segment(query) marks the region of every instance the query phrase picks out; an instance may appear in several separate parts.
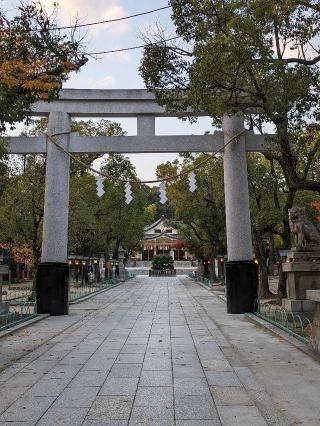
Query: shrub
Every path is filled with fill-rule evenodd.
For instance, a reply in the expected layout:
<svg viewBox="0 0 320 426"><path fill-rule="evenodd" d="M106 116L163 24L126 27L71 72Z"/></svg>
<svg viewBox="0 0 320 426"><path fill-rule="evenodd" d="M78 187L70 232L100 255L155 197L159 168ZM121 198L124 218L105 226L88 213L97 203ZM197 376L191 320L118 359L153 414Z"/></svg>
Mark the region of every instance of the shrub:
<svg viewBox="0 0 320 426"><path fill-rule="evenodd" d="M152 262L152 269L155 270L164 270L168 269L172 270L174 267L174 261L172 257L168 255L155 255Z"/></svg>

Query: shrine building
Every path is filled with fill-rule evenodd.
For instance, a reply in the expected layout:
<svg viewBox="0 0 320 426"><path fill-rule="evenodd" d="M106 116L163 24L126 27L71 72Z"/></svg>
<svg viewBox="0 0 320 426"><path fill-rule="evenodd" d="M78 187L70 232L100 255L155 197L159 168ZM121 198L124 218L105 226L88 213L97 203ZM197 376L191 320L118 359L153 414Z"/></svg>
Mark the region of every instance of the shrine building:
<svg viewBox="0 0 320 426"><path fill-rule="evenodd" d="M189 261L193 259L193 257L186 246L185 241L180 238L177 230L167 224L164 216L163 216L155 222L144 229L144 236L141 241L141 245L143 249L141 253L139 253L135 256L136 260L151 261L155 255L163 254L170 255L176 261Z"/></svg>

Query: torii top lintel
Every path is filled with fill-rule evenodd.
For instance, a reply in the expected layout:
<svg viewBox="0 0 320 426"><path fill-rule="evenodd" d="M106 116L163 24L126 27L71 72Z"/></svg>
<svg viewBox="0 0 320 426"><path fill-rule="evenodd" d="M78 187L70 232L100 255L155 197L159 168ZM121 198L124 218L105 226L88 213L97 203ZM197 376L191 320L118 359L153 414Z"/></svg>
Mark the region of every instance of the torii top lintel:
<svg viewBox="0 0 320 426"><path fill-rule="evenodd" d="M32 109L31 115L36 116L45 116L54 111L58 111L67 113L72 117L135 117L138 115L150 114L159 117L175 117L192 115L199 116L208 116L208 113L196 113L188 111L177 113L167 112L164 107L159 106L155 100L155 96L147 90L143 89L100 90L98 89L61 89L59 99L49 102L42 101L35 103Z"/></svg>

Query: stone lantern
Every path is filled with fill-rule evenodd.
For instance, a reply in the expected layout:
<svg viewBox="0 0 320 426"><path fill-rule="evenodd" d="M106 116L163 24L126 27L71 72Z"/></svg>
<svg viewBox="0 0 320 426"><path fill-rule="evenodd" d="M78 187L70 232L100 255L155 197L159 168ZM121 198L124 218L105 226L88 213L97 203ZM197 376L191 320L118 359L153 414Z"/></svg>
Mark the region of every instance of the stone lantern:
<svg viewBox="0 0 320 426"><path fill-rule="evenodd" d="M125 252L125 251L122 246L120 246L118 252L119 270L119 279L122 281L124 281L126 277L126 272L124 264Z"/></svg>

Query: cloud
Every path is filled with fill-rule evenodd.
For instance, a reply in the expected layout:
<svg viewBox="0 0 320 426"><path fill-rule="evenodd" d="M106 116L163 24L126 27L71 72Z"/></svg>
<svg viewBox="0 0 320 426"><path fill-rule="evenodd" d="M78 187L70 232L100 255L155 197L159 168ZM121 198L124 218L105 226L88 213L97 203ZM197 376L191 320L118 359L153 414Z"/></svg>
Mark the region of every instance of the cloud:
<svg viewBox="0 0 320 426"><path fill-rule="evenodd" d="M120 0L93 0L90 2L87 0L58 0L59 10L58 16L60 21L67 25L74 24L77 19L80 24L84 23L100 21L104 20L120 18L126 15L124 8L120 5ZM89 32L93 36L101 35L101 32L109 31L107 33L120 34L129 32L131 28L129 21L119 21L114 23L97 25L90 27ZM55 0L41 0L41 3L49 13L53 11Z"/></svg>

